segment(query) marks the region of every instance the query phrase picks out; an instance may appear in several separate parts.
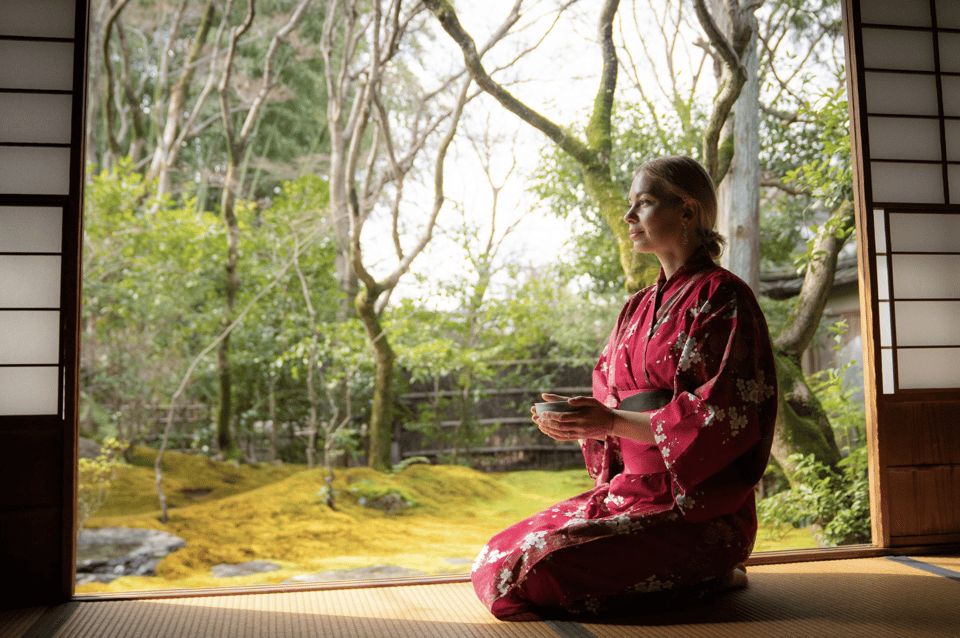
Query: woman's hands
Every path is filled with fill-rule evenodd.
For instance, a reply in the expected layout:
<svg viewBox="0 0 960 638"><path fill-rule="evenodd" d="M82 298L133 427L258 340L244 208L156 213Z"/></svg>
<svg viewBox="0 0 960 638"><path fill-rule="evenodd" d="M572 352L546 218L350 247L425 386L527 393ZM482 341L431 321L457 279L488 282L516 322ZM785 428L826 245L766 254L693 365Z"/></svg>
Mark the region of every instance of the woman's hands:
<svg viewBox="0 0 960 638"><path fill-rule="evenodd" d="M554 440L567 441L586 439L604 440L613 434L617 416L613 411L592 397L578 397L570 398L549 394L542 394L544 401L567 401L573 406L583 406L579 410L572 412L548 412L538 417L534 408L530 408L534 421L542 432Z"/></svg>

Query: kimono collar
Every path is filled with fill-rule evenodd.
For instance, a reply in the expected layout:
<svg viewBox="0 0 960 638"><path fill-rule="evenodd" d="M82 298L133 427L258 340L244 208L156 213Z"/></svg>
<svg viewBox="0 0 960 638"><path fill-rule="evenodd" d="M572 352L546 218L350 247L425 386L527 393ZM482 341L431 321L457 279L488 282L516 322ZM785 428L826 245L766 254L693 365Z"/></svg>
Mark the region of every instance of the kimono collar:
<svg viewBox="0 0 960 638"><path fill-rule="evenodd" d="M663 290L665 286L669 285L671 287L677 284L681 284L688 280L691 276L699 272L713 269L717 266L704 247L701 247L692 254L684 264L674 274L668 281L662 267L661 267L657 283L657 288Z"/></svg>

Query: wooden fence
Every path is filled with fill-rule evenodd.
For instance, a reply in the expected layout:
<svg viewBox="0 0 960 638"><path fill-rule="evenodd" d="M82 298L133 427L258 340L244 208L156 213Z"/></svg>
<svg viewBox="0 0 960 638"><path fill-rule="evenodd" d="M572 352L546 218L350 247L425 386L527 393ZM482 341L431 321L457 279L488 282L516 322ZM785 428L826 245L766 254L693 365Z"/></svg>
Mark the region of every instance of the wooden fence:
<svg viewBox="0 0 960 638"><path fill-rule="evenodd" d="M466 397L453 378L445 378L434 384L419 384L398 398L401 407L394 431L394 462L420 455L439 462L466 462L479 470L506 471L522 469L552 469L583 464L578 444L556 442L541 434L530 418L529 407L540 400L541 391L568 396L589 395L592 366L576 365L544 359L529 360L501 363L493 382L469 391ZM497 382L527 380L522 387L496 387ZM473 436L458 437L458 431L467 430Z"/></svg>

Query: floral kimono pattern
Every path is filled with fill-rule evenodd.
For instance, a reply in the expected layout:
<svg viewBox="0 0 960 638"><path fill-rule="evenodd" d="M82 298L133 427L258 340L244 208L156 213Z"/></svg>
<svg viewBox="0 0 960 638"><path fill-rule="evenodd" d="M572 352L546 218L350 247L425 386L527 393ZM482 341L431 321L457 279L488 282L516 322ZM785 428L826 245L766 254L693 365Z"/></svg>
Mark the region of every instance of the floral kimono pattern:
<svg viewBox="0 0 960 638"><path fill-rule="evenodd" d="M529 611L547 615L641 612L645 607L708 595L722 577L751 553L757 529L753 486L760 480L768 460L777 408L776 372L765 319L749 287L700 251L672 276L635 294L626 304L593 373L593 396L613 409L634 393L659 389L671 390L673 398L666 406L650 412L656 445L617 438L580 441L587 469L596 484L592 490L564 501L506 529L492 538L475 559L471 577L479 598L498 618Z"/></svg>

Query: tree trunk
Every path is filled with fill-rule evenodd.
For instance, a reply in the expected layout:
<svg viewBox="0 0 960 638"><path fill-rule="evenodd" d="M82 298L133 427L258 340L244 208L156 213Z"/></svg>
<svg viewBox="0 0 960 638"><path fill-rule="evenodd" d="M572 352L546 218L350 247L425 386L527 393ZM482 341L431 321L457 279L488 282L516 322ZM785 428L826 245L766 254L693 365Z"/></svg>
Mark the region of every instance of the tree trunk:
<svg viewBox="0 0 960 638"><path fill-rule="evenodd" d="M829 419L816 396L807 385L800 366L801 357L812 341L823 313L829 293L834 281L838 256L853 227L853 208L851 202L845 202L821 228L812 248L812 257L809 261L800 294L794 307L781 333L774 341L781 397L773 449L773 455L782 466L788 479L793 483L793 465L787 458L792 454L814 455L816 459L833 468L841 457Z"/></svg>
<svg viewBox="0 0 960 638"><path fill-rule="evenodd" d="M727 246L722 257L722 265L745 281L755 293L759 293L759 203L760 181L759 158L760 147L759 130L759 94L757 37L755 32L743 60L747 73L747 80L742 89L728 123L736 151L733 156L728 173L718 188L719 217L718 222L719 232L727 238Z"/></svg>
<svg viewBox="0 0 960 638"><path fill-rule="evenodd" d="M396 355L388 341L375 308L378 292L366 290L356 297L356 310L363 324L373 350L376 364L375 385L369 428L369 450L368 463L373 468L382 471L388 470L391 466L391 450L393 419L393 393L392 378Z"/></svg>
<svg viewBox="0 0 960 638"><path fill-rule="evenodd" d="M789 458L792 454L813 455L819 461L830 467L835 468L841 457L828 416L823 409L820 402L808 386L804 375L797 360L781 352L776 352L776 361L779 389L779 405L772 454L782 468L789 481L793 484L795 465Z"/></svg>
<svg viewBox="0 0 960 638"><path fill-rule="evenodd" d="M269 462L276 462L277 458L277 432L276 409L276 379L275 375L271 373L269 377L269 390L268 404L270 428L269 445L270 445L269 454Z"/></svg>
<svg viewBox="0 0 960 638"><path fill-rule="evenodd" d="M343 321L355 313L353 305L359 290L358 277L352 264L350 251L351 239L351 215L355 214L352 208L346 173L344 151L339 140L333 135L330 165L329 187L330 191L330 208L336 240L337 252L335 259L335 274L342 297L338 309L337 319ZM331 124L332 131L335 135L339 129Z"/></svg>
<svg viewBox="0 0 960 638"><path fill-rule="evenodd" d="M236 299L240 284L237 274L237 268L239 256L239 229L235 211L236 164L229 162L227 169L222 197L222 210L227 232L227 252L225 266L226 273L225 310L222 322L224 327L231 325L234 319ZM218 369L220 385L220 403L217 422L217 440L220 451L225 459L238 460L242 459L242 453L237 445L231 429L232 413L232 382L230 352L230 336L228 335L218 346Z"/></svg>

